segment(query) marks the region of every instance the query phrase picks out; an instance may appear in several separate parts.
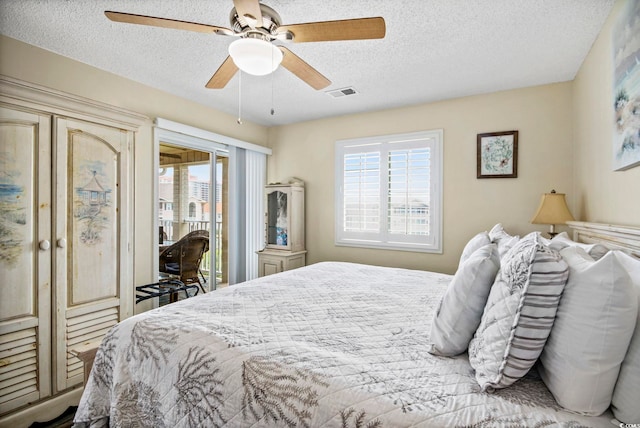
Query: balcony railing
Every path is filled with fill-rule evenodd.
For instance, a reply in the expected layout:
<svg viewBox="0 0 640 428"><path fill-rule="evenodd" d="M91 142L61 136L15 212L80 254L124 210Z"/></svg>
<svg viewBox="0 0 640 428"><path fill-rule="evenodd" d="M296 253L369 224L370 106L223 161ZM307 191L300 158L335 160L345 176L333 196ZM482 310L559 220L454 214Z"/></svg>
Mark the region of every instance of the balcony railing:
<svg viewBox="0 0 640 428"><path fill-rule="evenodd" d="M201 270L207 279L209 277L209 268L212 251L215 252L214 266L216 274L216 283L220 283L222 280L222 222L215 221L215 234L212 244L214 244L210 250L204 254L201 264ZM176 241L181 238L173 235L174 228L173 225L179 223L171 220L159 220L159 226L163 227L163 232L167 235L163 238L168 241ZM198 230L205 230L209 231L210 221L196 221L186 220L182 223L188 224L188 232L192 232Z"/></svg>

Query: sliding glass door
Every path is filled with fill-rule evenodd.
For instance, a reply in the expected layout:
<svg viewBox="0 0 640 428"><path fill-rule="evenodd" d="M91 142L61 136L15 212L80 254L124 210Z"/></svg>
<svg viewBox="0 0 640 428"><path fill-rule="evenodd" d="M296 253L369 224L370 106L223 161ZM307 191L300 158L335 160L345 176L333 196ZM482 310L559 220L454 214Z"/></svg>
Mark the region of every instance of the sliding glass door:
<svg viewBox="0 0 640 428"><path fill-rule="evenodd" d="M228 282L228 244L226 220L227 205L226 180L228 159L226 151L217 148L207 151L181 144L160 141L159 148L157 187L158 265L159 278L178 278L186 283L197 283L203 290L210 291Z"/></svg>
<svg viewBox="0 0 640 428"><path fill-rule="evenodd" d="M157 178L154 182L153 197L156 212L152 221L154 253L152 259L152 272L158 272L158 277L165 275L167 260L162 255L168 244L175 244L191 233L195 240L201 240L200 236L205 232L209 243L196 272L206 291L234 284L257 277L258 267L256 252L264 248L264 218L263 193L266 182L266 158L272 151L265 147L156 117L154 129L154 159Z"/></svg>

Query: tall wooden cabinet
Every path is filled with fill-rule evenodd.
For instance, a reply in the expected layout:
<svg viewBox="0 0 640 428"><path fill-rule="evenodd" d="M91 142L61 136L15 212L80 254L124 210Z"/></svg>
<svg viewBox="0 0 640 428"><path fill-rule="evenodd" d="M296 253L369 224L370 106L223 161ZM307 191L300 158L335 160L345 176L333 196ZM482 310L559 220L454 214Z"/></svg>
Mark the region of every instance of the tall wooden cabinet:
<svg viewBox="0 0 640 428"><path fill-rule="evenodd" d="M49 116L0 108L0 278L0 344L0 414L25 404L51 395L51 324L52 310L51 293L52 271L50 252L51 232L51 145L47 142L51 136L51 121Z"/></svg>
<svg viewBox="0 0 640 428"><path fill-rule="evenodd" d="M265 186L265 205L266 209L265 218L266 248L258 252L259 270L259 277L301 267L306 264L305 236L304 231L304 184L298 180L289 184L274 184Z"/></svg>
<svg viewBox="0 0 640 428"><path fill-rule="evenodd" d="M133 151L134 133L145 117L8 78L0 79L0 420L30 404L44 403L55 398L65 406L60 397L83 383L83 363L70 353L71 349L84 343L100 340L113 325L133 313Z"/></svg>

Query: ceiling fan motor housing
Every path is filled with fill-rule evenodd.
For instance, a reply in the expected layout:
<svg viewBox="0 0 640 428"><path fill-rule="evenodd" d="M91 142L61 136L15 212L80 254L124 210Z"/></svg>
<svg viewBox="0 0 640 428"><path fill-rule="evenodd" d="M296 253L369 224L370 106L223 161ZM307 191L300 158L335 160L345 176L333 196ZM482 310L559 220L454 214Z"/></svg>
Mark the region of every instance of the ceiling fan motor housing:
<svg viewBox="0 0 640 428"><path fill-rule="evenodd" d="M249 15L239 15L235 7L231 10L230 17L230 24L234 32L242 37L247 37L260 38L266 41L272 41L278 38L276 33L278 28L281 24L281 18L277 12L264 4L260 4L260 8L262 15L262 27L257 27L255 18Z"/></svg>

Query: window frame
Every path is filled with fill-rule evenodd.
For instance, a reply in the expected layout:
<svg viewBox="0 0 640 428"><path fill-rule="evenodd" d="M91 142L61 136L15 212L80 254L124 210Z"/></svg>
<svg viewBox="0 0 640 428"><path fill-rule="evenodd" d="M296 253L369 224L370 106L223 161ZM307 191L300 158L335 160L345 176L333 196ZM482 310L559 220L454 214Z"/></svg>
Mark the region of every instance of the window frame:
<svg viewBox="0 0 640 428"><path fill-rule="evenodd" d="M335 187L334 191L335 209L335 245L340 246L396 250L442 254L443 208L443 129L341 140L335 141ZM430 234L426 235L393 235L388 232L388 191L389 187L388 156L389 151L394 149L421 148L430 148L429 219ZM378 232L344 232L344 159L347 154L375 152L378 148L380 152L380 224Z"/></svg>

